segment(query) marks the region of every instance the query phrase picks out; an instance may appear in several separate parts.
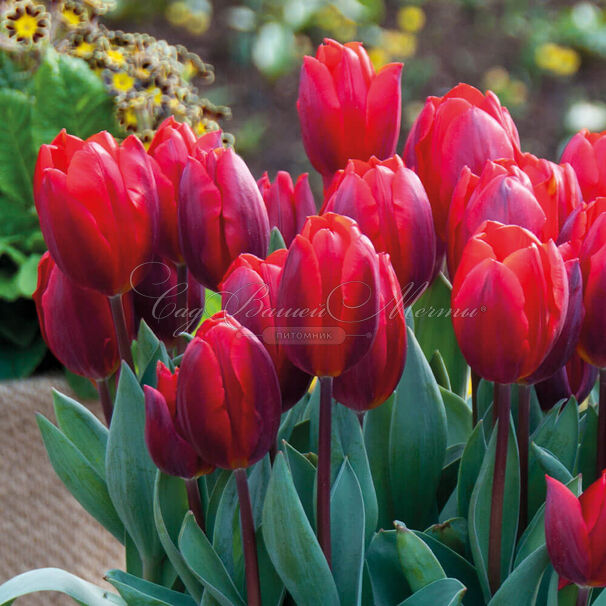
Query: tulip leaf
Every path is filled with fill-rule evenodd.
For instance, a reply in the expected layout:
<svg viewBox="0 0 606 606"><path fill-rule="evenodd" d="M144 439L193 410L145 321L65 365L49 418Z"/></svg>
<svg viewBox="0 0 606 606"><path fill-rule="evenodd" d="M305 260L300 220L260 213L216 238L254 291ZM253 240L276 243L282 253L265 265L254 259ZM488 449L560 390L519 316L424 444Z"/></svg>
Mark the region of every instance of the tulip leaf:
<svg viewBox="0 0 606 606"><path fill-rule="evenodd" d="M231 470L216 470L213 475L217 475L210 492L206 514L206 531L209 536L213 536L215 521L221 498L226 486L232 475Z"/></svg>
<svg viewBox="0 0 606 606"><path fill-rule="evenodd" d="M552 477L563 483L567 483L572 479L572 475L564 465L551 453L546 449L539 446L534 442L530 442L529 461L535 459L544 474L550 475Z"/></svg>
<svg viewBox="0 0 606 606"><path fill-rule="evenodd" d="M87 512L91 515L115 537L123 543L124 537L124 528L112 503L105 481L93 466L71 441L54 425L42 415L37 415L37 421L49 458L54 470L66 487Z"/></svg>
<svg viewBox="0 0 606 606"><path fill-rule="evenodd" d="M440 388L450 392L451 388L450 380L446 366L440 352L436 349L433 353L429 362L432 371Z"/></svg>
<svg viewBox="0 0 606 606"><path fill-rule="evenodd" d="M249 469L248 482L253 515L254 525L256 530L261 526L262 520L262 513L267 487L271 473L271 464L269 455L267 455L256 463Z"/></svg>
<svg viewBox="0 0 606 606"><path fill-rule="evenodd" d="M450 312L451 306L451 285L441 272L431 285L413 306L415 333L422 351L429 360L435 351L439 351L448 371L452 391L460 396L465 397L467 392L468 373L468 366L460 350L455 336Z"/></svg>
<svg viewBox="0 0 606 606"><path fill-rule="evenodd" d="M134 344L135 359L137 371L137 375L141 384L149 385L155 388L157 383L156 370L158 361L162 361L165 365L170 367L169 357L165 346L144 321L145 320L141 320L138 332L137 339Z"/></svg>
<svg viewBox="0 0 606 606"><path fill-rule="evenodd" d="M406 365L396 392L389 438L389 469L393 504L395 515L411 527L423 528L433 522L437 516L436 496L440 479L447 441L446 415L440 391L429 366L413 333L408 328L408 348Z"/></svg>
<svg viewBox="0 0 606 606"><path fill-rule="evenodd" d="M596 472L597 440L598 415L595 408L589 405L584 416L583 430L582 437L580 441L578 463L578 472L582 474L583 482L583 486L585 489L593 483L597 478Z"/></svg>
<svg viewBox="0 0 606 606"><path fill-rule="evenodd" d="M549 557L546 547L542 546L537 549L521 562L517 568L507 577L499 589L489 602L489 606L510 606L515 603L518 606L535 606L536 598L543 575L549 563Z"/></svg>
<svg viewBox="0 0 606 606"><path fill-rule="evenodd" d="M393 394L380 406L369 411L365 414L364 427L364 436L367 453L378 505L378 514L377 527L385 529L390 528L395 517L393 506L389 470L389 440L385 437L390 435L390 431L395 397Z"/></svg>
<svg viewBox="0 0 606 606"><path fill-rule="evenodd" d="M304 510L311 525L315 528L314 488L316 476L316 470L312 463L307 458L288 443L284 442L284 450L289 468L292 475L293 481Z"/></svg>
<svg viewBox="0 0 606 606"><path fill-rule="evenodd" d="M444 570L430 548L422 539L400 522L395 521L394 524L396 528L396 542L400 563L406 579L413 593L435 581L446 577Z"/></svg>
<svg viewBox="0 0 606 606"><path fill-rule="evenodd" d="M464 443L457 443L447 448L442 471L438 488L437 499L439 508L444 508L446 504L452 497L453 505L456 508L456 491L458 475L461 459L465 445ZM453 515L457 512L453 511Z"/></svg>
<svg viewBox="0 0 606 606"><path fill-rule="evenodd" d="M459 580L452 578L446 578L437 580L425 586L397 606L435 606L439 604L441 606L457 606L461 603L466 592L466 588Z"/></svg>
<svg viewBox="0 0 606 606"><path fill-rule="evenodd" d="M106 573L105 579L115 587L129 606L196 606L197 602L190 596L144 580L120 570L113 569Z"/></svg>
<svg viewBox="0 0 606 606"><path fill-rule="evenodd" d="M187 495L184 481L180 478L173 477L158 471L155 484L154 497L154 519L159 539L167 556L190 595L199 603L202 595L202 587L190 570L177 546L179 533L184 517L189 509Z"/></svg>
<svg viewBox="0 0 606 606"><path fill-rule="evenodd" d="M108 436L108 430L86 407L65 395L53 390L54 410L58 425L64 434L84 456L101 478L105 479L105 458Z"/></svg>
<svg viewBox="0 0 606 606"><path fill-rule="evenodd" d="M50 142L64 127L70 134L85 138L99 131L106 130L117 133L113 109L113 100L106 90L103 82L88 66L84 60L58 53L49 48L45 53L42 62L33 79L33 91L35 99L32 116L33 139L36 147Z"/></svg>
<svg viewBox="0 0 606 606"><path fill-rule="evenodd" d="M373 597L373 606L392 606L399 603L410 595L411 591L399 561L395 530L380 530L373 538L368 548L366 558L366 564L369 574Z"/></svg>
<svg viewBox="0 0 606 606"><path fill-rule="evenodd" d="M358 606L361 602L362 578L364 559L364 504L360 484L346 456L331 490L331 517L332 571L342 605Z"/></svg>
<svg viewBox="0 0 606 606"><path fill-rule="evenodd" d="M277 250L282 249L287 249L284 239L277 226L271 228L270 238L268 252L268 256Z"/></svg>
<svg viewBox="0 0 606 606"><path fill-rule="evenodd" d="M261 594L261 603L270 606L281 606L286 591L284 585L274 567L264 542L262 528L259 528L256 533L258 559Z"/></svg>
<svg viewBox="0 0 606 606"><path fill-rule="evenodd" d="M54 591L64 593L78 602L87 606L127 606L126 602L119 596L99 587L63 570L55 568L44 568L26 572L15 577L0 585L0 605L10 604L19 597L42 591Z"/></svg>
<svg viewBox="0 0 606 606"><path fill-rule="evenodd" d="M10 199L12 203L29 210L33 205L33 196L32 179L36 158L35 150L31 135L32 100L24 93L17 90L2 88L0 92L0 114L3 118L0 122L0 191Z"/></svg>
<svg viewBox="0 0 606 606"><path fill-rule="evenodd" d="M190 569L220 605L225 606L244 606L245 602L237 589L219 556L197 524L192 514L188 513L185 517L179 538L179 548Z"/></svg>
<svg viewBox="0 0 606 606"><path fill-rule="evenodd" d="M219 556L230 575L234 578L236 569L234 558L234 546L235 540L234 536L235 528L239 534L238 519L238 496L235 476L232 474L224 488L217 510L212 537L212 542L213 548Z"/></svg>
<svg viewBox="0 0 606 606"><path fill-rule="evenodd" d="M445 546L459 555L466 557L468 550L468 528L467 519L460 517L454 517L441 523L435 524L426 529L423 534ZM428 543L434 552L432 543ZM457 575L451 575L446 571L448 576L459 576Z"/></svg>
<svg viewBox="0 0 606 606"><path fill-rule="evenodd" d="M163 556L163 551L155 529L153 509L155 479L157 470L148 453L144 437L145 412L143 391L130 368L123 361L121 369L106 454L106 473L108 490L117 512L138 550L144 566L153 571L159 564Z"/></svg>
<svg viewBox="0 0 606 606"><path fill-rule="evenodd" d="M457 505L458 515L462 517L467 517L469 510L469 504L472 492L479 474L486 451L487 447L484 435L483 421L479 421L468 440L462 455L458 473L457 490Z"/></svg>
<svg viewBox="0 0 606 606"><path fill-rule="evenodd" d="M487 571L491 501L497 433L494 430L470 499L468 520L471 550L481 585L486 599L490 597L490 592ZM502 539L501 556L501 578L505 579L509 573L513 559L518 523L520 485L519 474L519 461L515 431L510 423L505 480L503 516L501 528Z"/></svg>
<svg viewBox="0 0 606 606"><path fill-rule="evenodd" d="M451 446L455 444L466 443L472 431L472 413L471 409L465 401L455 393L447 390L440 386L440 391L443 400L446 413L447 423L447 445Z"/></svg>
<svg viewBox="0 0 606 606"><path fill-rule="evenodd" d="M336 586L325 558L314 534L297 494L291 473L289 471L282 453L278 453L274 463L264 505L262 529L264 541L271 559L278 574L298 606L316 606L320 604L329 604L338 606L340 602Z"/></svg>

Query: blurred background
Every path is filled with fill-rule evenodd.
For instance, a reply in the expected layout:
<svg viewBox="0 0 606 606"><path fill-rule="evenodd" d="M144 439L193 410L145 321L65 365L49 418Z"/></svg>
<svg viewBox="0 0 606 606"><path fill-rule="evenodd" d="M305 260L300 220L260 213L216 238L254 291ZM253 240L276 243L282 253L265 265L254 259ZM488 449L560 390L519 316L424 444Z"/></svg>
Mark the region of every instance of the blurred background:
<svg viewBox="0 0 606 606"><path fill-rule="evenodd" d="M37 262L44 248L37 225L31 189L31 176L38 146L51 140L62 126L82 137L104 128L121 137L132 131L148 142L160 121L170 114L189 122L199 134L219 126L235 138L236 147L258 179L266 169L271 176L280 168L298 174L309 170L316 193L320 191L320 180L312 172L301 143L296 106L299 67L303 55L312 53L324 37L364 42L377 69L392 61L404 61L404 113L400 151L408 130L427 95L441 95L460 81L496 92L517 122L524 150L554 160L570 135L579 129L606 130L606 4L597 2L446 0L81 0L3 0L0 4L0 302L0 379L26 375L53 365L38 332L30 296L35 287Z"/></svg>

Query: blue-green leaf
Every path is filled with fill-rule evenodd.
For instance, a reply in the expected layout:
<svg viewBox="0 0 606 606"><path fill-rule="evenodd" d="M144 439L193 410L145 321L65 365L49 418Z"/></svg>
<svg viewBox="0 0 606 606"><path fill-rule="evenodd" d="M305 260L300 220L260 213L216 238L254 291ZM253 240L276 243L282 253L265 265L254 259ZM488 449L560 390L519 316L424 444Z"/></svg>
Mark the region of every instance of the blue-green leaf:
<svg viewBox="0 0 606 606"><path fill-rule="evenodd" d="M171 590L164 587L139 578L120 570L113 569L107 572L105 578L110 583L117 589L129 606L196 606L196 602L188 595Z"/></svg>
<svg viewBox="0 0 606 606"><path fill-rule="evenodd" d="M466 592L466 588L458 579L444 578L427 585L407 599L399 604L399 606L458 606L461 602Z"/></svg>

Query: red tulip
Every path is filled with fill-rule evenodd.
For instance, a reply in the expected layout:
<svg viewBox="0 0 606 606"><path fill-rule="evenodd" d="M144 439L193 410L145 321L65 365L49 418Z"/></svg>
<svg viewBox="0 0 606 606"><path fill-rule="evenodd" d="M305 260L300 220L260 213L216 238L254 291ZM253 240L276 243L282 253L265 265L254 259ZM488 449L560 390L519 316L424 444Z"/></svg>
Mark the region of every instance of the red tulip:
<svg viewBox="0 0 606 606"><path fill-rule="evenodd" d="M348 217L330 213L308 218L301 233L297 235L290 246L282 274L278 297L278 307L276 325L276 338L283 343L289 358L297 367L311 375L336 377L354 365L367 353L370 348L378 327L379 301L379 276L378 257L369 239L361 233L356 223Z"/></svg>
<svg viewBox="0 0 606 606"><path fill-rule="evenodd" d="M568 283L565 266L561 255L552 240L544 245L530 232L518 226L486 222L479 232L468 241L455 276L452 293L453 320L454 330L463 354L473 370L485 379L505 384L524 380L538 368L562 330L568 307Z"/></svg>
<svg viewBox="0 0 606 606"><path fill-rule="evenodd" d="M267 253L269 242L269 226L267 212L257 185L245 162L232 149L218 148L208 152L196 149L183 170L179 193L179 228L181 248L189 269L195 278L206 287L216 291L231 262L241 253L248 252L264 258Z"/></svg>
<svg viewBox="0 0 606 606"><path fill-rule="evenodd" d="M158 259L150 264L151 268L147 273L145 278L133 288L133 298L135 314L138 322L143 319L157 336L169 347L175 347L178 336L181 332L192 332L197 326L204 312L205 296L205 289L188 272L187 283L179 283L177 269L173 262L167 259ZM186 290L187 309L179 308L179 294Z"/></svg>
<svg viewBox="0 0 606 606"><path fill-rule="evenodd" d="M432 208L437 232L440 239L446 240L446 225L452 194L463 167L468 166L472 173L479 174L487 160L495 160L501 158L514 158L519 146L519 135L508 111L502 107L496 95L489 90L484 96L479 90L466 84L459 84L442 97L429 97L414 124L405 145L404 160L407 166L417 172L426 189Z"/></svg>
<svg viewBox="0 0 606 606"><path fill-rule="evenodd" d="M603 472L600 478L588 488L578 498L562 483L546 475L547 487L547 494L545 510L545 532L547 549L554 568L560 576L560 588L571 582L581 586L606 587L606 472Z"/></svg>
<svg viewBox="0 0 606 606"><path fill-rule="evenodd" d="M51 254L62 271L80 285L110 296L123 293L131 288L131 274L135 268L151 259L155 242L158 202L155 182L151 162L141 142L131 135L120 145L105 131L83 141L62 131L50 145L43 145L39 151L34 184L36 205L44 238Z"/></svg>
<svg viewBox="0 0 606 606"><path fill-rule="evenodd" d="M240 255L232 264L228 270L220 287L222 296L222 308L257 336L264 345L274 362L281 390L283 411L287 410L299 401L307 391L312 377L293 365L286 355L285 349L275 337L276 309L279 283L287 252L284 248L276 251L264 260L249 254Z"/></svg>
<svg viewBox="0 0 606 606"><path fill-rule="evenodd" d="M95 291L81 287L61 272L47 251L43 256L38 267L38 285L33 297L36 305L42 336L55 357L72 372L93 379L102 379L114 373L118 368L120 361L109 301L105 296ZM132 332L132 316L130 299L126 299L127 318Z"/></svg>
<svg viewBox="0 0 606 606"><path fill-rule="evenodd" d="M158 240L156 249L159 256L167 258L178 264L184 262L180 248L177 215L179 186L183 170L195 146L206 152L222 145L222 131L213 131L206 134L198 140L188 124L178 122L171 116L162 123L156 132L147 153L154 159L153 165L159 192L159 215Z"/></svg>
<svg viewBox="0 0 606 606"><path fill-rule="evenodd" d="M399 63L389 64L376 73L365 50L359 42L350 42L344 45L327 38L319 47L315 57L305 56L301 72L297 105L300 121L304 147L312 165L323 176L326 186L337 170L344 168L349 159L367 160L373 155L384 160L395 153L400 128L401 112L401 74L403 65Z"/></svg>
<svg viewBox="0 0 606 606"><path fill-rule="evenodd" d="M176 403L179 368L173 374L160 360L157 365L157 389L147 385L144 386L146 415L145 430L145 438L148 450L153 461L160 470L169 475L191 478L213 472L213 466L207 463L197 455L194 449L180 434L176 425Z"/></svg>
<svg viewBox="0 0 606 606"><path fill-rule="evenodd" d="M570 140L562 154L561 161L571 164L578 178L584 199L590 201L599 196L606 196L606 132L596 133L583 129Z"/></svg>
<svg viewBox="0 0 606 606"><path fill-rule="evenodd" d="M597 379L598 369L582 360L575 352L567 363L559 369L550 377L540 382L535 384L535 390L542 409L549 410L562 400L568 400L572 395L581 404L589 395Z"/></svg>
<svg viewBox="0 0 606 606"><path fill-rule="evenodd" d="M228 469L247 467L264 457L275 443L281 414L280 388L271 357L255 335L222 310L204 322L186 349L181 366L177 391L177 419L180 432L202 459L217 467Z"/></svg>
<svg viewBox="0 0 606 606"><path fill-rule="evenodd" d="M370 238L377 252L388 252L404 295L405 305L410 305L420 296L432 279L436 258L436 240L431 209L425 190L415 173L405 167L399 155L394 157L382 162L373 157L369 162L350 161L344 171L340 171L331 186L329 195L322 211L339 213L355 219L363 233Z"/></svg>
<svg viewBox="0 0 606 606"><path fill-rule="evenodd" d="M259 187L267 209L270 228L277 227L281 234L288 247L295 235L300 232L307 217L316 214L316 208L307 173L300 175L294 186L290 173L280 170L272 184L266 171L263 176L258 182Z"/></svg>
<svg viewBox="0 0 606 606"><path fill-rule="evenodd" d="M379 326L371 348L365 356L355 365L335 379L333 385L333 395L337 401L356 411L365 411L379 406L393 393L401 377L405 365L407 343L405 318L398 281L387 254L381 253L379 257L380 280L379 313Z"/></svg>

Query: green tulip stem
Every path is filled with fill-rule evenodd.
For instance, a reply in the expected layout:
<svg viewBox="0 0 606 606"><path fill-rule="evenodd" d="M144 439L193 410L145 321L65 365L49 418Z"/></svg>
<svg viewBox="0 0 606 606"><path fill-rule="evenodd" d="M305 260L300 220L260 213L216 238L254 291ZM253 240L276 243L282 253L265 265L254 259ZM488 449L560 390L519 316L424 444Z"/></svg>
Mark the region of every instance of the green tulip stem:
<svg viewBox="0 0 606 606"><path fill-rule="evenodd" d="M255 531L250 496L246 471L242 468L234 470L240 506L240 515L243 547L245 564L245 573L247 593L248 601L247 599L248 606L261 606L261 597L257 553Z"/></svg>
<svg viewBox="0 0 606 606"><path fill-rule="evenodd" d="M578 591L577 595L576 606L587 606L589 603L589 599L591 595L592 589L591 587L578 587Z"/></svg>
<svg viewBox="0 0 606 606"><path fill-rule="evenodd" d="M599 374L599 394L598 417L597 455L596 464L596 477L600 477L603 470L606 469L606 369L600 369Z"/></svg>
<svg viewBox="0 0 606 606"><path fill-rule="evenodd" d="M109 389L108 378L105 378L96 380L96 385L105 420L108 427L110 426L113 412L113 404L111 395Z"/></svg>
<svg viewBox="0 0 606 606"><path fill-rule="evenodd" d="M176 265L177 275L177 298L175 311L177 322L178 322L182 319L184 323L189 323L188 296L187 266L183 263ZM186 339L182 337L178 339L177 349L177 353L180 354L184 353L187 343Z"/></svg>
<svg viewBox="0 0 606 606"><path fill-rule="evenodd" d="M481 377L475 372L471 369L471 386L472 408L472 427L476 428L475 427L478 421L478 390Z"/></svg>
<svg viewBox="0 0 606 606"><path fill-rule="evenodd" d="M333 381L332 377L320 377L320 404L319 427L318 454L317 499L317 525L318 539L329 566L331 566L331 528L330 511L331 451L332 397Z"/></svg>
<svg viewBox="0 0 606 606"><path fill-rule="evenodd" d="M526 385L518 384L518 417L517 440L520 459L520 503L519 526L518 531L520 535L525 529L528 522L528 476L529 454L529 441L530 399L531 387Z"/></svg>
<svg viewBox="0 0 606 606"><path fill-rule="evenodd" d="M197 523L201 530L205 533L205 519L199 487L197 478L185 479L188 500L189 508L192 512Z"/></svg>
<svg viewBox="0 0 606 606"><path fill-rule="evenodd" d="M506 466L510 423L510 385L494 383L494 404L498 422L497 429L497 435L490 514L488 564L488 577L491 590L493 594L498 590L501 582L501 555L502 527Z"/></svg>
<svg viewBox="0 0 606 606"><path fill-rule="evenodd" d="M130 338L128 333L124 308L122 302L122 295L115 295L109 297L110 306L117 340L120 358L126 362L134 372L134 366L130 344Z"/></svg>

